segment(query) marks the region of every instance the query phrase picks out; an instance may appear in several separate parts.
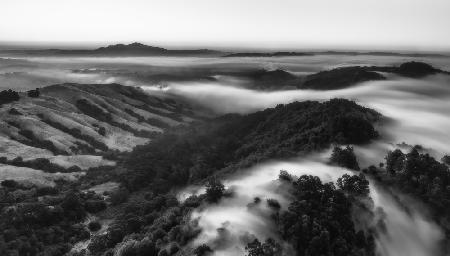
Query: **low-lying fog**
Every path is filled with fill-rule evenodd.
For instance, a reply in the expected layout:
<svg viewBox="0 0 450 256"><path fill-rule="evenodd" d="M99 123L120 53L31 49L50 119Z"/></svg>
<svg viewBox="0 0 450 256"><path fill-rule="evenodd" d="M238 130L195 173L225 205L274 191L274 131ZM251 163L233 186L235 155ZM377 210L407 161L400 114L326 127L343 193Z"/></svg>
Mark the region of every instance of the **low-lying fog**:
<svg viewBox="0 0 450 256"><path fill-rule="evenodd" d="M60 82L103 83L117 82L132 86L140 86L152 93L160 93L179 96L219 113L247 113L284 103L307 100L325 100L338 97L352 99L360 104L378 110L385 118L379 125L380 139L368 145L354 147L361 167L382 162L387 151L397 147L408 149L411 145L420 144L438 159L449 153L450 137L450 75L435 75L420 79L412 79L386 74L388 79L384 81L368 82L346 89L329 91L291 90L270 92L253 90L241 87L241 80L234 77L217 77L217 81L175 81L165 82L161 90L161 83L147 79L148 74L168 73L191 74L214 70L226 69L231 71L249 68L282 69L300 75L339 66L360 65L396 65L414 59L402 57L343 56L313 56L277 58L78 58L54 58L0 59L0 88L15 88L22 90ZM278 199L285 208L290 198L276 187L277 174L283 169L294 175L310 174L319 176L323 181L334 181L348 170L326 165L329 152L322 153L288 161L273 161L256 166L224 181L226 185L235 191L235 197L224 199L219 203L196 212L191 217L198 218L203 231L193 244L207 243L214 247L216 255L233 255L242 254L246 242L253 236L263 240L268 237L277 237L274 226L269 217L271 210L264 206L249 205L255 196ZM380 232L377 241L377 250L381 256L425 256L438 255L438 245L443 236L441 229L425 216L425 212L414 204L400 205L392 196L371 183L371 194L375 207L381 209L385 214L386 232ZM450 70L450 58L417 59L445 70ZM194 188L187 188L181 195L199 192ZM284 245L289 253L289 245Z"/></svg>

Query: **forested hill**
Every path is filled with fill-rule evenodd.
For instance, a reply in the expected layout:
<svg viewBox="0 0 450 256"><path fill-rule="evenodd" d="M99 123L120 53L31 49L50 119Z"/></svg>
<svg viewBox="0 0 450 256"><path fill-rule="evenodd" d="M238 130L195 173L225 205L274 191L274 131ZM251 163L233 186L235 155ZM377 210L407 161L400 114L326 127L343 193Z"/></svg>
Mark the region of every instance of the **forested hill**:
<svg viewBox="0 0 450 256"><path fill-rule="evenodd" d="M129 189L133 190L152 184L152 188L156 190L166 190L172 187L203 179L224 168L231 169L248 166L264 159L282 157L291 157L302 152L308 152L328 147L331 143L348 144L357 144L366 143L378 136L372 124L381 117L376 111L362 107L351 101L342 99L335 99L322 103L311 101L297 102L268 109L243 116L239 115L228 115L203 123L192 125L189 130L175 131L166 134L146 145L136 147L129 155L123 164L128 171L121 180Z"/></svg>

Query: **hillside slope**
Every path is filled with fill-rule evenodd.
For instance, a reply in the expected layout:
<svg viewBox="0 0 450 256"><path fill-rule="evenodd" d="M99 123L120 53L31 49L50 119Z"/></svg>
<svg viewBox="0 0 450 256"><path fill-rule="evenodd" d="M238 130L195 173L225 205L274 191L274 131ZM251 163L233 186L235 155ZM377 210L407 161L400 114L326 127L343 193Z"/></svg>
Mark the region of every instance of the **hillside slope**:
<svg viewBox="0 0 450 256"><path fill-rule="evenodd" d="M144 144L167 128L192 121L192 112L190 108L172 99L145 94L141 89L114 84L103 85L97 84L82 85L78 84L61 84L42 88L38 97L30 97L22 93L19 100L4 104L0 108L0 156L11 160L18 157L28 160L38 158L47 158L59 163L70 161L84 161L81 166L89 166L86 162L96 165L108 163L92 157L104 155L112 151L128 151L138 144Z"/></svg>
<svg viewBox="0 0 450 256"><path fill-rule="evenodd" d="M207 123L200 123L174 133L168 133L149 144L138 146L131 152L124 162L124 168L130 171L120 179L131 191L150 184L154 190L165 190L171 187L203 179L220 171L227 172L226 168L231 170L248 167L254 164L268 159L292 157L302 153L319 150L329 147L331 143L346 144L362 144L367 143L378 136L372 124L382 117L376 111L358 105L354 102L342 99L333 99L327 102L321 103L313 101L296 102L271 108L244 116L231 114L214 119Z"/></svg>

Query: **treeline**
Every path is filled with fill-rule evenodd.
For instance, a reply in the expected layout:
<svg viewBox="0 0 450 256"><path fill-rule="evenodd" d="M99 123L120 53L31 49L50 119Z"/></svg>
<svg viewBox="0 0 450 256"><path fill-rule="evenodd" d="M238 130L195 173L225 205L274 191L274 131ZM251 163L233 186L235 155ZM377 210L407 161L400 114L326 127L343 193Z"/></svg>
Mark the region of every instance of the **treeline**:
<svg viewBox="0 0 450 256"><path fill-rule="evenodd" d="M334 99L324 103L308 101L291 103L244 116L236 115L228 115L206 122L193 125L182 130L176 130L168 133L143 146L137 146L124 160L123 165L127 171L123 173L121 180L128 189L134 190L150 185L156 191L165 191L174 186L184 185L190 182L201 180L220 170L226 168L230 170L241 167L247 167L262 160L279 157L291 157L303 152L308 152L328 147L331 143L348 144L355 144L366 143L379 136L371 123L379 119L379 114L372 110L362 107L351 101L340 99Z"/></svg>
<svg viewBox="0 0 450 256"><path fill-rule="evenodd" d="M20 100L20 96L19 93L11 89L6 90L0 91L0 106L4 104L10 103L15 101L19 101ZM27 91L28 98L29 97L30 97L34 98L39 97L40 93L39 88L35 88L37 89Z"/></svg>
<svg viewBox="0 0 450 256"><path fill-rule="evenodd" d="M72 172L82 172L81 168L75 165L68 168L65 168L56 164L50 162L50 160L45 158L38 158L26 161L24 161L22 157L17 157L13 159L9 160L5 157L0 157L0 164L4 164L9 165L20 167L26 167L34 169L41 170L45 172L52 173L61 172L59 173Z"/></svg>

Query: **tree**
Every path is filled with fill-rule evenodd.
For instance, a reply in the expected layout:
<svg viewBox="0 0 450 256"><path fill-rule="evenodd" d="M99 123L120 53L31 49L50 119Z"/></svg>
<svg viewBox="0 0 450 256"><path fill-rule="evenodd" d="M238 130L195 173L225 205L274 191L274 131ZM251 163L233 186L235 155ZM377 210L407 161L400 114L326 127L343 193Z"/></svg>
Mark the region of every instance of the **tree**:
<svg viewBox="0 0 450 256"><path fill-rule="evenodd" d="M94 232L99 230L101 229L101 225L100 223L96 221L93 221L89 223L88 226L89 230Z"/></svg>
<svg viewBox="0 0 450 256"><path fill-rule="evenodd" d="M395 174L402 171L404 167L405 161L405 156L402 152L401 150L397 149L396 150L388 152L388 154L385 159L386 159L386 169L389 173L394 174Z"/></svg>
<svg viewBox="0 0 450 256"><path fill-rule="evenodd" d="M346 148L342 149L341 148L336 146L333 150L330 160L331 163L339 166L355 170L359 170L360 169L355 155L354 152L353 147L347 146Z"/></svg>
<svg viewBox="0 0 450 256"><path fill-rule="evenodd" d="M248 253L247 256L281 256L282 254L282 249L281 245L271 238L269 238L263 243L262 243L257 239L256 239L252 242L248 243L245 249Z"/></svg>
<svg viewBox="0 0 450 256"><path fill-rule="evenodd" d="M369 193L369 182L362 173L359 176L355 175L350 176L349 174L345 174L340 178L337 181L338 187L344 191L345 191L351 194L356 195L367 196Z"/></svg>
<svg viewBox="0 0 450 256"><path fill-rule="evenodd" d="M449 165L450 165L450 155L444 155L446 156L442 157L441 161L446 164Z"/></svg>
<svg viewBox="0 0 450 256"><path fill-rule="evenodd" d="M280 170L279 177L280 180L283 181L292 182L292 178L293 179L291 175L285 170Z"/></svg>
<svg viewBox="0 0 450 256"><path fill-rule="evenodd" d="M216 202L223 196L225 189L224 185L218 179L214 178L210 179L206 186L206 192L207 200L211 202Z"/></svg>
<svg viewBox="0 0 450 256"><path fill-rule="evenodd" d="M271 208L277 211L281 208L281 206L279 202L275 199L270 198L265 201L267 201L267 205Z"/></svg>
<svg viewBox="0 0 450 256"><path fill-rule="evenodd" d="M196 256L204 256L208 254L208 253L212 253L213 251L208 245L204 244L203 244L199 246L193 251Z"/></svg>
<svg viewBox="0 0 450 256"><path fill-rule="evenodd" d="M110 193L109 199L112 205L117 205L125 202L128 200L129 194L128 190L125 188L122 187Z"/></svg>
<svg viewBox="0 0 450 256"><path fill-rule="evenodd" d="M28 98L29 97L36 98L40 96L40 93L39 88L34 89L36 90L31 90L27 91Z"/></svg>

